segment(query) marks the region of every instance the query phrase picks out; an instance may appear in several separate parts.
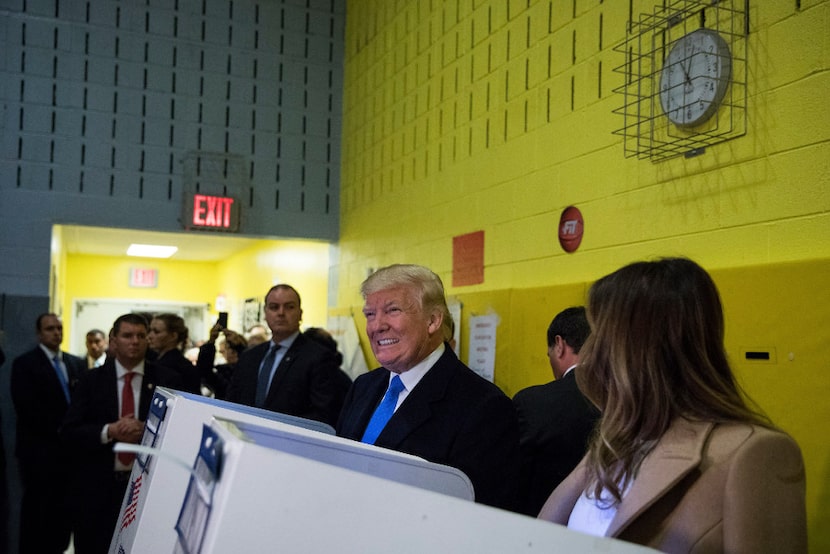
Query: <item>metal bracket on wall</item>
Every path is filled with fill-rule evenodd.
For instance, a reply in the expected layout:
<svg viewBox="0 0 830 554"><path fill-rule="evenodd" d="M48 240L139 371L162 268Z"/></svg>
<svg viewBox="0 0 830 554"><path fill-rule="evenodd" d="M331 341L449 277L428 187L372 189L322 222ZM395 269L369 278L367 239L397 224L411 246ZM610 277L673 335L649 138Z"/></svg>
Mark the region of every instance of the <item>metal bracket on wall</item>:
<svg viewBox="0 0 830 554"><path fill-rule="evenodd" d="M749 31L748 0L721 0L717 1L675 0L654 7L653 13L640 13L639 20L627 22L626 41L613 48L624 57L624 63L613 70L623 76L624 84L613 91L623 96L623 105L613 111L623 119L623 126L613 132L623 137L625 158L634 157L658 162L683 155L688 158L698 155L707 147L745 135L747 131L747 36ZM660 101L660 75L669 52L677 40L695 30L703 27L716 31L728 44L731 55L731 80L717 113L707 121L695 128L680 128L671 123L663 112Z"/></svg>

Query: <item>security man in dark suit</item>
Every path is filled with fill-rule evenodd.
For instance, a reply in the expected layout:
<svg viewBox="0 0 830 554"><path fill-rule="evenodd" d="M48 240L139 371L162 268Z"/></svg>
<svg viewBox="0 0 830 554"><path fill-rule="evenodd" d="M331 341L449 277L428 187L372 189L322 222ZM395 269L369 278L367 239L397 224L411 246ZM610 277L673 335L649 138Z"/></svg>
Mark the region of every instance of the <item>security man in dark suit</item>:
<svg viewBox="0 0 830 554"><path fill-rule="evenodd" d="M71 454L72 468L71 500L73 509L74 547L76 554L94 554L107 552L115 529L134 460L134 455L113 452L114 444L120 442L134 444L140 442L153 395L157 386L181 389L181 378L174 370L146 361L148 323L142 315L129 312L116 319L110 337L110 352L104 365L87 371L86 375L79 383L61 429L61 436Z"/></svg>
<svg viewBox="0 0 830 554"><path fill-rule="evenodd" d="M552 491L577 465L585 453L590 436L600 413L578 390L574 372L579 370L578 364L580 349L590 333L590 327L585 314L585 307L570 307L555 316L547 330L548 356L555 380L546 384L529 387L518 392L513 400L518 415L521 434L522 467L520 489L520 512L536 517Z"/></svg>
<svg viewBox="0 0 830 554"><path fill-rule="evenodd" d="M331 350L300 334L302 313L300 296L294 288L286 284L279 284L269 290L265 298L265 319L272 333L271 340L248 349L241 354L227 390L227 400L233 402L323 422L333 426L336 422L342 403L342 395L338 394L339 364Z"/></svg>
<svg viewBox="0 0 830 554"><path fill-rule="evenodd" d="M76 384L86 370L86 364L83 359L59 350L64 336L62 324L56 313L45 313L36 319L38 346L13 360L10 385L12 399L16 412L16 454L18 458L23 491L20 527L20 552L47 553L62 553L68 546L71 533L67 501L69 469L64 462L65 454L61 446L58 431L70 403L70 398Z"/></svg>
<svg viewBox="0 0 830 554"><path fill-rule="evenodd" d="M454 467L465 473L472 482L477 502L506 509L515 509L519 452L519 442L517 417L509 398L497 387L465 366L444 341L443 322L450 317L441 279L427 268L415 265L393 265L378 270L361 285L367 333L374 355L383 366L357 378L347 396L337 427L338 435L418 456L430 461ZM387 409L391 416L386 423L381 416Z"/></svg>

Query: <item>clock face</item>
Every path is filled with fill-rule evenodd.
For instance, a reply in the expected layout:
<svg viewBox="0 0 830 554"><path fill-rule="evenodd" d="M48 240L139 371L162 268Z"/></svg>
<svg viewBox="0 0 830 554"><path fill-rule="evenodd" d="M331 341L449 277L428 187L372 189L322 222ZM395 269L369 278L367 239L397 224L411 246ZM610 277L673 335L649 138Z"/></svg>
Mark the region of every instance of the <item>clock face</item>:
<svg viewBox="0 0 830 554"><path fill-rule="evenodd" d="M660 79L660 100L663 111L670 120L679 127L693 127L706 121L716 112L724 96L731 77L731 56L729 47L725 41L717 32L707 29L698 29L678 39L671 48L670 52L664 63Z"/></svg>

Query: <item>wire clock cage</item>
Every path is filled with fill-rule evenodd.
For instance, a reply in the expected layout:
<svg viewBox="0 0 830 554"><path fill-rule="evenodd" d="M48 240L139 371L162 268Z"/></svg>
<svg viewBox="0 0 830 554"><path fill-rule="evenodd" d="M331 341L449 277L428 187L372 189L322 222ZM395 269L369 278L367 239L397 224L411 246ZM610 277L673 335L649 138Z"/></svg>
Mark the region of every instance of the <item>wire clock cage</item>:
<svg viewBox="0 0 830 554"><path fill-rule="evenodd" d="M748 0L666 0L651 13L642 13L638 21L630 21L625 41L613 49L624 55L625 63L613 69L623 76L624 84L613 91L624 97L624 105L613 112L623 117L623 126L613 132L623 137L625 158L636 157L657 162L678 156L692 157L703 152L705 148L746 134L747 72ZM660 101L660 73L671 48L677 40L701 27L715 31L728 43L731 56L731 79L719 108L711 118L694 128L681 128L670 122L663 111Z"/></svg>

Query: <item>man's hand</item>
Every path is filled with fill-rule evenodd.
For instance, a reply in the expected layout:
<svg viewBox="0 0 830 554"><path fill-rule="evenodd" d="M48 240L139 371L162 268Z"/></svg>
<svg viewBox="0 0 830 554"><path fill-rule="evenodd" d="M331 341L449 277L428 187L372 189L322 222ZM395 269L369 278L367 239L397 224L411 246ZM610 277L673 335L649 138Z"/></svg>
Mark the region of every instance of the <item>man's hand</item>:
<svg viewBox="0 0 830 554"><path fill-rule="evenodd" d="M109 438L115 441L137 444L141 439L144 429L144 422L137 419L131 415L129 416L122 416L118 421L108 424L108 434Z"/></svg>

